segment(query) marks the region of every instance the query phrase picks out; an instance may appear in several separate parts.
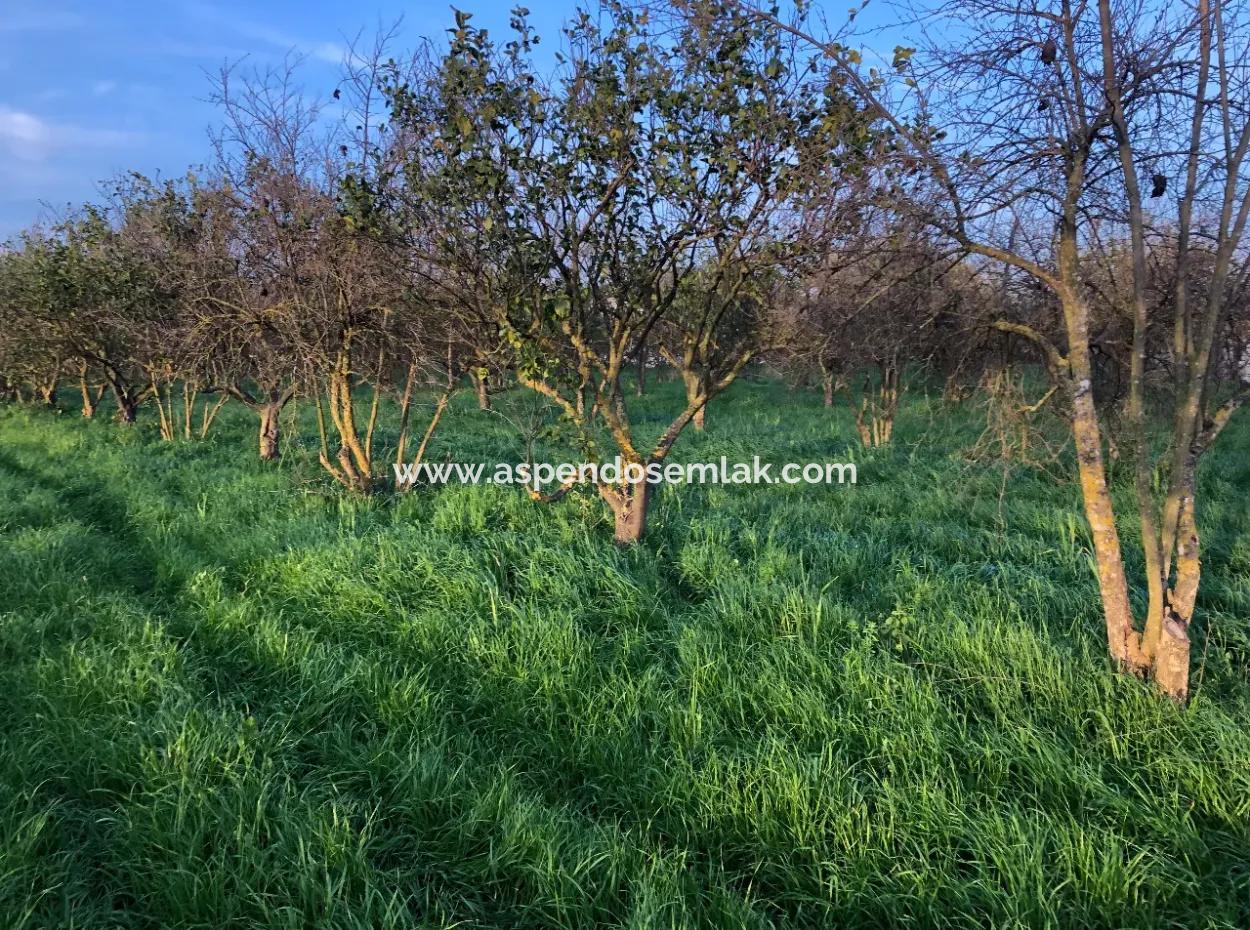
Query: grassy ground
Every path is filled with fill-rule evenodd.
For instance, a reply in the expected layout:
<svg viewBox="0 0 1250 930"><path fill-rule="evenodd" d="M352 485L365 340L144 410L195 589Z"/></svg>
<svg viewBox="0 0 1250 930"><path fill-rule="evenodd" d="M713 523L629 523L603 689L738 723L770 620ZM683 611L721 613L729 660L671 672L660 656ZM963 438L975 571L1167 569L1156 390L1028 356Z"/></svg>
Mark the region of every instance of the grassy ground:
<svg viewBox="0 0 1250 930"><path fill-rule="evenodd" d="M685 459L858 460L858 487L695 487L662 491L643 545L618 551L599 501L571 499L543 508L506 487L441 487L393 500L345 501L319 477L304 436L276 466L255 462L251 421L233 409L208 442L160 444L149 422L128 433L109 423L14 409L0 417L0 927L445 927L1250 927L1250 423L1231 426L1202 474L1205 568L1195 700L1183 711L1107 671L1087 540L1073 487L1024 470L1003 476L958 455L978 434L975 416L908 395L894 448L868 455L852 449L850 416L771 385L742 385L710 410L708 434L681 444ZM509 458L518 451L505 423L460 398L437 450L464 460ZM653 427L676 401L671 384L647 400Z"/></svg>

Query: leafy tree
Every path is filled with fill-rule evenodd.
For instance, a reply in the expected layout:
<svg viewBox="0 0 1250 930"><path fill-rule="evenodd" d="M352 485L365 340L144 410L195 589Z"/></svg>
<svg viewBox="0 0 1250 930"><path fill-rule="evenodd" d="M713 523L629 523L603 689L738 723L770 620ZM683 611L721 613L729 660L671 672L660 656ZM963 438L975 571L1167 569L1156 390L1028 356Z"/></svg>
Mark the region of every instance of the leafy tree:
<svg viewBox="0 0 1250 930"><path fill-rule="evenodd" d="M867 123L841 93L809 73L809 62L749 18L726 6L672 34L642 11L609 2L596 17L583 12L566 31L570 53L554 83L541 82L528 60L536 38L519 10L513 21L515 37L500 50L461 13L439 75L438 100L422 123L411 95L398 94L397 119L425 142L409 169L428 179L424 190L442 219L429 258L442 275L473 283L475 312L494 321L507 343L518 382L552 400L572 427L581 453L596 461L612 448L633 472L663 461L680 435L711 398L729 386L758 350L756 310L788 255L786 243L809 193L836 181L841 165L853 161L871 139ZM688 402L647 449L631 423L622 387L624 369L654 337L691 375ZM615 515L617 541L632 543L642 535L651 487L642 480L597 485ZM550 500L573 488L572 482L545 496Z"/></svg>

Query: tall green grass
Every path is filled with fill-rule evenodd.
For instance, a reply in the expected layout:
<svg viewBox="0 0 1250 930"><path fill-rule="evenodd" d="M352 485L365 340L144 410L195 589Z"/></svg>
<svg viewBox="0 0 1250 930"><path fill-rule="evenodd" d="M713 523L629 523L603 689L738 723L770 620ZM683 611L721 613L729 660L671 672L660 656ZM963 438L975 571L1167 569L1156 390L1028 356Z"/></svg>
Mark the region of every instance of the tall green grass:
<svg viewBox="0 0 1250 930"><path fill-rule="evenodd" d="M850 415L772 384L742 384L710 409L708 433L682 439L680 458L857 461L857 487L687 487L662 490L644 543L618 550L601 502L575 497L545 508L511 488L449 486L371 500L343 499L316 470L307 423L279 463L254 462L253 421L232 409L207 442L161 444L151 423L126 432L110 424L17 409L0 412L0 920L5 928L586 927L1250 927L1250 427L1233 425L1201 474L1205 565L1193 702L1181 710L1107 669L1088 543L1075 488L1022 468L1004 476L959 454L979 433L976 413L907 397L893 447L866 454L854 447ZM478 412L459 397L432 455L507 461L521 452L503 417ZM677 395L663 384L641 404L638 420L658 432Z"/></svg>

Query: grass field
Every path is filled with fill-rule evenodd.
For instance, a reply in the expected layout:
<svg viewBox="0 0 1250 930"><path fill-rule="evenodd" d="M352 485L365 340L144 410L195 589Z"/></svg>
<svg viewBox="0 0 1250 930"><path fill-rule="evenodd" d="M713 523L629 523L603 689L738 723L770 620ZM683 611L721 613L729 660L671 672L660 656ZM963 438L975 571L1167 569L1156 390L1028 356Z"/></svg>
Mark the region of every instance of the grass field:
<svg viewBox="0 0 1250 930"><path fill-rule="evenodd" d="M129 432L110 423L13 408L0 417L0 928L623 927L1250 927L1250 423L1234 423L1203 467L1205 565L1191 705L1182 711L1109 670L1077 488L1023 468L1003 475L959 455L979 435L975 403L953 412L915 391L906 397L893 448L865 454L854 448L850 413L772 384L742 384L710 409L708 434L683 438L679 456L858 462L858 487L691 487L661 491L645 541L631 551L613 547L607 511L597 499L536 506L514 488L453 486L370 500L346 500L319 475L308 426L279 463L256 462L251 419L232 407L207 442L160 443L150 421ZM519 444L501 417L479 412L461 395L433 452L466 460L516 458ZM641 417L657 430L676 392L665 384L646 399Z"/></svg>

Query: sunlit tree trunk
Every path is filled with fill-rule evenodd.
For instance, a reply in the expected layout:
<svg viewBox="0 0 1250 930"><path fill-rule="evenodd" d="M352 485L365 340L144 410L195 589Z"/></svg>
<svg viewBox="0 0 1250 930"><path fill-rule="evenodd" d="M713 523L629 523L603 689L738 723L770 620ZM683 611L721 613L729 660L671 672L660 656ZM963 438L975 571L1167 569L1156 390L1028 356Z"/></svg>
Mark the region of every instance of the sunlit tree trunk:
<svg viewBox="0 0 1250 930"><path fill-rule="evenodd" d="M822 387L823 403L824 407L828 408L832 408L834 404L835 386L835 373L832 367L822 360L820 366Z"/></svg>
<svg viewBox="0 0 1250 930"><path fill-rule="evenodd" d="M88 366L84 363L80 366L79 381L79 386L82 402L81 412L83 417L89 419L93 418L104 395L107 390L107 383L101 383L93 387L88 380Z"/></svg>
<svg viewBox="0 0 1250 930"><path fill-rule="evenodd" d="M349 329L344 333L326 382L326 407L339 440L338 453L332 457L328 443L328 436L320 396L317 403L319 430L321 438L320 460L323 468L343 486L356 493L369 494L373 488L372 456L372 435L376 425L376 404L372 406L366 430L363 437L356 419L353 391L355 379L352 369L353 335Z"/></svg>
<svg viewBox="0 0 1250 930"><path fill-rule="evenodd" d="M281 454L281 416L286 406L294 396L296 391L293 385L284 390L274 385L263 388L257 396L240 384L232 384L222 389L225 393L234 398L256 414L258 421L258 453L261 460L270 461L278 459ZM200 434L205 436L220 408L220 403L205 413L205 418Z"/></svg>
<svg viewBox="0 0 1250 930"><path fill-rule="evenodd" d="M866 377L860 405L856 412L856 428L862 444L865 448L877 448L890 444L900 397L899 372L897 363L891 362L881 366L881 382L875 389Z"/></svg>
<svg viewBox="0 0 1250 930"><path fill-rule="evenodd" d="M614 486L599 486L600 494L609 505L614 515L614 541L619 545L628 546L639 542L644 535L652 488L651 484L644 480L636 483L625 483Z"/></svg>
<svg viewBox="0 0 1250 930"><path fill-rule="evenodd" d="M275 403L267 403L258 408L259 421L258 442L259 457L266 461L278 459L280 455L280 421L281 407Z"/></svg>
<svg viewBox="0 0 1250 930"><path fill-rule="evenodd" d="M698 398L706 393L706 386L702 377L697 373L689 369L683 369L681 373L686 396L687 404L695 404ZM702 432L705 428L706 418L706 402L698 407L690 423L696 431Z"/></svg>
<svg viewBox="0 0 1250 930"><path fill-rule="evenodd" d="M471 376L474 385L477 402L479 410L486 411L491 410L491 398L489 390L489 375L484 369L472 371Z"/></svg>

